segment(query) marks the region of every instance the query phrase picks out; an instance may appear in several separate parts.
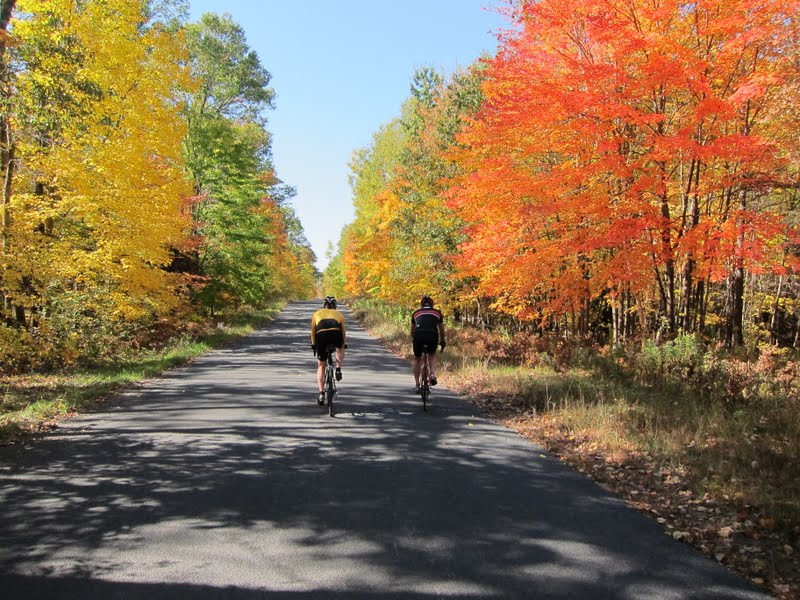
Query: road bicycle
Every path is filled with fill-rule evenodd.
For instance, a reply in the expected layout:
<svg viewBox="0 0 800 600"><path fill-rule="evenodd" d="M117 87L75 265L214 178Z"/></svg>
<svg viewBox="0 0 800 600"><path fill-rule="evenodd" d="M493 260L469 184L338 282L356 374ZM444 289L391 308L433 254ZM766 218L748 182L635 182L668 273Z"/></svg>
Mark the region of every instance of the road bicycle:
<svg viewBox="0 0 800 600"><path fill-rule="evenodd" d="M335 365L333 357L337 347L331 345L326 346L326 365L324 377L324 402L328 408L328 412L331 417L334 415L334 403L337 393L335 375Z"/></svg>
<svg viewBox="0 0 800 600"><path fill-rule="evenodd" d="M428 348L426 344L422 349L422 354L420 360L420 393L423 405L423 410L427 412L427 402L430 395L430 368Z"/></svg>

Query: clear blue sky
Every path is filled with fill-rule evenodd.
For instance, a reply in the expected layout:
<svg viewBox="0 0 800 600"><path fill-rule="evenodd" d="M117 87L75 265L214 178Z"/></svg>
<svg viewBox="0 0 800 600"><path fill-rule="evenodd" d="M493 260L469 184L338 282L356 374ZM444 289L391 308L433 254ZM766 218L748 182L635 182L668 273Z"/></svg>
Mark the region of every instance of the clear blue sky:
<svg viewBox="0 0 800 600"><path fill-rule="evenodd" d="M249 46L258 53L262 64L273 76L271 84L277 94L276 109L268 113L268 129L273 133L273 155L278 177L298 190L292 203L315 253L319 269L325 268L328 243L337 244L342 227L353 220L352 194L348 183L349 165L354 150L367 146L379 127L399 115L402 102L410 95L410 80L417 67L430 66L445 73L470 64L485 51L495 51L497 31L506 27L506 20L495 11L503 0L190 0L192 21L206 12L229 13L245 30Z"/></svg>

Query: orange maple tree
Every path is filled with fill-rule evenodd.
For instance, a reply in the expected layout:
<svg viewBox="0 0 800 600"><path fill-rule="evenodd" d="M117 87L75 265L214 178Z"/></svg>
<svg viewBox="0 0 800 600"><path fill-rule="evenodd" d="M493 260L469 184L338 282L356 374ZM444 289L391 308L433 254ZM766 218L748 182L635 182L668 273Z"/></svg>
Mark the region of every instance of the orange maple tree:
<svg viewBox="0 0 800 600"><path fill-rule="evenodd" d="M519 3L513 16L517 28L504 38L497 56L489 61L484 85L485 105L458 139L465 146L455 154L465 173L448 192L466 223L470 240L462 246L459 267L480 282L476 293L496 298L495 309L544 321L572 316L574 328L585 329L591 305L601 299L615 311L614 334L621 338L637 314L640 327L671 332L701 328L708 304L714 302L727 321L727 339L741 344L743 275L746 269L777 272L787 268L787 244L797 236L787 219L784 191L797 185L797 137L781 126L788 120L796 124L796 110L789 98L797 97L797 1L782 0L629 1L545 0Z"/></svg>

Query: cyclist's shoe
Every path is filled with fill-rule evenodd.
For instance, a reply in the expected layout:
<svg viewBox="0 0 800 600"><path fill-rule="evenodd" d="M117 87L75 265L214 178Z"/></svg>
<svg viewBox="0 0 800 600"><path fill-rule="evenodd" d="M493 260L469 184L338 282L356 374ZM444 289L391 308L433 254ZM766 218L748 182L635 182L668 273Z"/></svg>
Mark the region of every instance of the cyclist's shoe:
<svg viewBox="0 0 800 600"><path fill-rule="evenodd" d="M342 379L342 373L341 368L337 367L335 370L335 375L336 381L341 381Z"/></svg>
<svg viewBox="0 0 800 600"><path fill-rule="evenodd" d="M430 380L430 384L431 386L435 386L437 385L438 381L435 375L431 375Z"/></svg>
<svg viewBox="0 0 800 600"><path fill-rule="evenodd" d="M415 384L414 391L415 394L420 394L421 390L421 388L419 384Z"/></svg>
<svg viewBox="0 0 800 600"><path fill-rule="evenodd" d="M324 405L325 400L325 396L324 392L319 392L317 401L318 405Z"/></svg>

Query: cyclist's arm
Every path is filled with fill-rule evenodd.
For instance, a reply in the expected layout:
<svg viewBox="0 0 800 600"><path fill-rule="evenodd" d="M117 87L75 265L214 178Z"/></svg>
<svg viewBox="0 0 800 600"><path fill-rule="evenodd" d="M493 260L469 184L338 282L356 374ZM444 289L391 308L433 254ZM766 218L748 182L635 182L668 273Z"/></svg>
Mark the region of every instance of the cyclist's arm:
<svg viewBox="0 0 800 600"><path fill-rule="evenodd" d="M346 344L346 330L345 321L343 317L340 322L341 323L341 327L342 339L343 344Z"/></svg>
<svg viewBox="0 0 800 600"><path fill-rule="evenodd" d="M315 344L315 320L313 316L312 315L311 324L311 345L314 346Z"/></svg>
<svg viewBox="0 0 800 600"><path fill-rule="evenodd" d="M443 322L438 324L439 336L440 341L446 341L445 328Z"/></svg>

